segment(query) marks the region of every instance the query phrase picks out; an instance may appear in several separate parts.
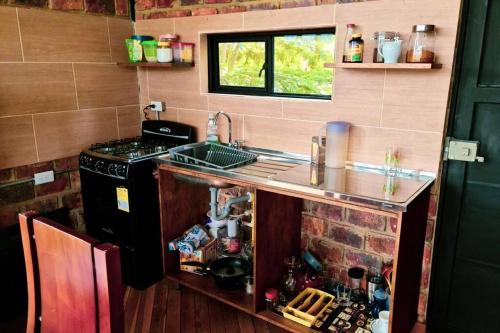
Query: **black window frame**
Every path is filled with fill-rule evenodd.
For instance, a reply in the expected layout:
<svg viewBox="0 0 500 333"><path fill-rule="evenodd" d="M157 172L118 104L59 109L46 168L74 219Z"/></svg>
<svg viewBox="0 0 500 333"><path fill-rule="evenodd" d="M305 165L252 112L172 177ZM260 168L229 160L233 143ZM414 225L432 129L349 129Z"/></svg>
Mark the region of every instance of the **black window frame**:
<svg viewBox="0 0 500 333"><path fill-rule="evenodd" d="M216 33L207 35L208 69L208 85L209 93L231 94L261 96L282 97L310 99L331 100L332 95L295 94L291 93L280 93L274 92L274 38L290 35L313 35L318 34L331 33L335 36L335 27L324 28L293 30L272 31L258 32L230 33ZM232 86L220 85L219 50L218 43L229 43L231 42L265 42L265 62L264 66L265 84L264 88L254 87Z"/></svg>

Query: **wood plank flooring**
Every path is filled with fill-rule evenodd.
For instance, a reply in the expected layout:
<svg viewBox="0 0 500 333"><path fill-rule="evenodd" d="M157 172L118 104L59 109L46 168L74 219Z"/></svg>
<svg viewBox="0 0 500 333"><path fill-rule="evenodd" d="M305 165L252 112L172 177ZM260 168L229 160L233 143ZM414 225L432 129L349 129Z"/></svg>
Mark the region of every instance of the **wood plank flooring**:
<svg viewBox="0 0 500 333"><path fill-rule="evenodd" d="M125 333L144 333L148 332L155 333L285 333L286 331L273 325L193 291L185 287L178 288L172 283L164 280L141 292L131 288L126 289L124 300L125 316Z"/></svg>

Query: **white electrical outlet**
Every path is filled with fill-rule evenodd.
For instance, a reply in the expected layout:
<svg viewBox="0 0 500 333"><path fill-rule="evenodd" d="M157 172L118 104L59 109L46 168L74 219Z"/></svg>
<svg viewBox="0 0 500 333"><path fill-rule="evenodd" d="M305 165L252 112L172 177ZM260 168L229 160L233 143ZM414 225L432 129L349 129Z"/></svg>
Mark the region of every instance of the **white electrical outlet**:
<svg viewBox="0 0 500 333"><path fill-rule="evenodd" d="M166 103L161 101L151 101L150 105L151 104L152 105L151 110L155 112L164 112L166 109Z"/></svg>
<svg viewBox="0 0 500 333"><path fill-rule="evenodd" d="M52 170L44 172L36 173L35 172L34 177L35 185L45 184L46 183L53 182L54 180L54 173Z"/></svg>

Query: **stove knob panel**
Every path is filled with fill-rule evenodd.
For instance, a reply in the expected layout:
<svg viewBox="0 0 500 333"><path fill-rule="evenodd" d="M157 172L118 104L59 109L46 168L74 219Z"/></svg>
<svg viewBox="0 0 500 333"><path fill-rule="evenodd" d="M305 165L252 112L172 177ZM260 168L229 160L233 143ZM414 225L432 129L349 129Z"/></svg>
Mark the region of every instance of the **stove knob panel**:
<svg viewBox="0 0 500 333"><path fill-rule="evenodd" d="M119 165L117 168L117 176L124 177L126 176L127 171L127 167L124 165Z"/></svg>
<svg viewBox="0 0 500 333"><path fill-rule="evenodd" d="M106 171L105 163L102 161L97 161L95 164L95 170L101 173L105 173Z"/></svg>

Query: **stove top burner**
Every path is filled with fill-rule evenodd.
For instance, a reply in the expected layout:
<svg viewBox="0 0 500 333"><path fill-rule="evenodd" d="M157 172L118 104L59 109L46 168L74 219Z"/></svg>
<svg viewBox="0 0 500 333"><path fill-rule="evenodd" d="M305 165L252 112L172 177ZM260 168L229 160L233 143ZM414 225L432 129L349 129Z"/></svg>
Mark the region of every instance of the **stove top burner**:
<svg viewBox="0 0 500 333"><path fill-rule="evenodd" d="M165 152L170 148L175 147L176 145L167 141L163 140L139 137L135 137L133 138L129 138L111 141L103 143L98 143L91 146L89 150L96 153L121 158L127 160L131 160L145 157Z"/></svg>

